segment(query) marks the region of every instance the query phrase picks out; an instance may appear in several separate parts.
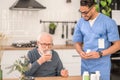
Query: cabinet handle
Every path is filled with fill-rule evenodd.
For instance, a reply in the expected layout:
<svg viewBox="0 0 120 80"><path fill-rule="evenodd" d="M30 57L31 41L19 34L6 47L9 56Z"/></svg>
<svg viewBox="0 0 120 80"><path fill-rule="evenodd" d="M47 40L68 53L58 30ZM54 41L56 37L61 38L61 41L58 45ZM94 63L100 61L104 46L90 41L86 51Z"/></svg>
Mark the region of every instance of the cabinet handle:
<svg viewBox="0 0 120 80"><path fill-rule="evenodd" d="M80 55L72 55L72 57L80 57Z"/></svg>
<svg viewBox="0 0 120 80"><path fill-rule="evenodd" d="M112 58L110 59L112 60L120 60L120 57L114 57Z"/></svg>

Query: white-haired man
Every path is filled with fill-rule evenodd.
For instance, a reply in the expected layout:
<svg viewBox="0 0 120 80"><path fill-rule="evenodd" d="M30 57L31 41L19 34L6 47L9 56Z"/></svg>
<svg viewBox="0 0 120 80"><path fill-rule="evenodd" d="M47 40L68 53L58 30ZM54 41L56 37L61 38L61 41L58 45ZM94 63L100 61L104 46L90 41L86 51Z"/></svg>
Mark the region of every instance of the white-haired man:
<svg viewBox="0 0 120 80"><path fill-rule="evenodd" d="M68 71L63 68L63 65L57 53L57 52L52 49L53 44L53 40L52 36L48 33L44 33L40 35L37 40L37 44L38 46L34 48L35 49L29 51L27 57L28 55L29 60L30 58L30 63L32 64L30 69L27 71L25 73L26 76L40 77L43 76L41 77L56 76L60 76L67 77L68 75Z"/></svg>

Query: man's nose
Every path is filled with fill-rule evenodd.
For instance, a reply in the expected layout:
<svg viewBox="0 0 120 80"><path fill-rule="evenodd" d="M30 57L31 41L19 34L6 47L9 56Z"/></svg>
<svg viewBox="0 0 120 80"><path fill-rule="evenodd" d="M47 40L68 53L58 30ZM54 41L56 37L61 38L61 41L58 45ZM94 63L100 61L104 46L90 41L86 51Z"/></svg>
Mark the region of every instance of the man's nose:
<svg viewBox="0 0 120 80"><path fill-rule="evenodd" d="M49 45L45 45L47 46L44 48L49 49Z"/></svg>

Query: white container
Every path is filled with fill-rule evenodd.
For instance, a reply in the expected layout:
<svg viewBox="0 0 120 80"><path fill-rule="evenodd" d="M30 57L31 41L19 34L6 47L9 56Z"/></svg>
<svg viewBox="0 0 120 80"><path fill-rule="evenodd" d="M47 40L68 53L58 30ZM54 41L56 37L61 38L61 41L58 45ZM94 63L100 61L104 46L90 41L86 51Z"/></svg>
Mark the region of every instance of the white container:
<svg viewBox="0 0 120 80"><path fill-rule="evenodd" d="M96 71L95 74L96 72L96 80L100 80L100 71Z"/></svg>
<svg viewBox="0 0 120 80"><path fill-rule="evenodd" d="M44 53L49 54L52 56L52 52L53 51L49 50ZM51 59L47 61L49 62L53 60L51 60Z"/></svg>
<svg viewBox="0 0 120 80"><path fill-rule="evenodd" d="M95 73L94 74L93 72L90 76L90 80L98 80L96 79L97 77Z"/></svg>
<svg viewBox="0 0 120 80"><path fill-rule="evenodd" d="M92 52L91 51L91 49L87 49L86 53Z"/></svg>
<svg viewBox="0 0 120 80"><path fill-rule="evenodd" d="M89 74L88 71L84 71L82 78L82 80L90 80Z"/></svg>

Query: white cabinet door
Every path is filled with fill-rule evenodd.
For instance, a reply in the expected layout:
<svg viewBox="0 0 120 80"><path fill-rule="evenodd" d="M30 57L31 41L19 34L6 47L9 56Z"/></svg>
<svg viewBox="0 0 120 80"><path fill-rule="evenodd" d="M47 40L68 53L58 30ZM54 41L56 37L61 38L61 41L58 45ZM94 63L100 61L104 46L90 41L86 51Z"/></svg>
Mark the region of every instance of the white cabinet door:
<svg viewBox="0 0 120 80"><path fill-rule="evenodd" d="M76 51L75 49L67 49L63 50L56 50L58 53L60 57L60 58L62 61L65 68L68 69L70 77L71 76L73 76L80 75L81 71L81 67L80 69L81 63L81 59L79 55Z"/></svg>
<svg viewBox="0 0 120 80"><path fill-rule="evenodd" d="M22 56L26 55L28 51L29 50L7 50L5 51L4 51L2 59L2 64L1 62L3 73L3 78L18 78L20 74L18 73L20 72L14 71L12 73L8 74L8 73L10 69L5 69L11 65L13 65L13 64L15 61L16 60L20 58Z"/></svg>
<svg viewBox="0 0 120 80"><path fill-rule="evenodd" d="M80 64L80 63L66 64L68 63L64 64L64 67L68 70L69 74L69 76L79 76L81 71Z"/></svg>
<svg viewBox="0 0 120 80"><path fill-rule="evenodd" d="M112 19L114 19L116 21L117 25L120 25L120 20L118 16L119 14L120 16L120 10L112 10Z"/></svg>

